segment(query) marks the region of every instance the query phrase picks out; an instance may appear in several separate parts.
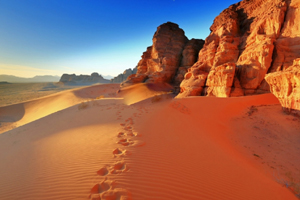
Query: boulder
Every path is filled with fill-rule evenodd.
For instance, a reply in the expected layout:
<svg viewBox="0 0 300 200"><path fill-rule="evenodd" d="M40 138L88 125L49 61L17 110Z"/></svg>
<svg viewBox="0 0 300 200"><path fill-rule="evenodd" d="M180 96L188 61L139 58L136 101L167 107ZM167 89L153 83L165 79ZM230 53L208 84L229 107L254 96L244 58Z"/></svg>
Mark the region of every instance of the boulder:
<svg viewBox="0 0 300 200"><path fill-rule="evenodd" d="M269 85L270 85L270 89L273 94L277 97L281 104L285 112L292 112L298 114L300 117L300 58L297 59L295 59L293 65L287 68L283 71L280 71L267 74L265 78Z"/></svg>

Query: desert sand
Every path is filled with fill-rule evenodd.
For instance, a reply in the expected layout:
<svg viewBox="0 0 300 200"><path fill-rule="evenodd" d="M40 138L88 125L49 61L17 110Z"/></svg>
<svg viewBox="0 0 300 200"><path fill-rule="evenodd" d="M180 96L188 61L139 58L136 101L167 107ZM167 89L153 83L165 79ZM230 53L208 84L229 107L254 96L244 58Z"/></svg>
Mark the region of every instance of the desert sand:
<svg viewBox="0 0 300 200"><path fill-rule="evenodd" d="M18 90L14 89L15 92L7 93L13 89L6 88L9 91L2 91L5 96L10 96L2 98L9 100L12 105L0 107L0 125L0 133L25 124L33 121L58 111L82 102L97 98L101 98L105 97L116 96L116 92L115 91L119 88L119 84L112 84L109 86L102 86L98 91L99 85L97 85L68 90L69 91L59 92L56 90L48 92L50 93L54 93L45 97L43 93L39 92L34 92L34 95L27 91L30 89L19 88L20 92L18 94ZM16 103L23 99L31 99L38 96L43 96L32 100L25 101L21 103ZM35 88L40 87L41 84L30 84L31 88ZM21 96L21 99L17 97L17 96ZM24 87L23 83L20 85ZM24 86L28 87L28 83L27 85ZM25 94L29 93L28 95Z"/></svg>
<svg viewBox="0 0 300 200"><path fill-rule="evenodd" d="M0 107L18 103L31 100L52 94L62 91L77 88L83 86L72 86L57 82L58 83L52 82L45 82L41 83L14 83L0 84Z"/></svg>
<svg viewBox="0 0 300 200"><path fill-rule="evenodd" d="M174 98L168 91L162 92L140 83L116 94L119 87L116 83L115 84L98 85L64 91L34 100L8 106L0 107L0 120L3 128L3 122L10 123L11 127L3 130L0 136L0 200L23 199L33 200L50 199L198 199L202 199L285 200L297 199L299 193L300 161L299 163L300 122L299 118L284 114L277 99L271 94L228 98L200 97Z"/></svg>

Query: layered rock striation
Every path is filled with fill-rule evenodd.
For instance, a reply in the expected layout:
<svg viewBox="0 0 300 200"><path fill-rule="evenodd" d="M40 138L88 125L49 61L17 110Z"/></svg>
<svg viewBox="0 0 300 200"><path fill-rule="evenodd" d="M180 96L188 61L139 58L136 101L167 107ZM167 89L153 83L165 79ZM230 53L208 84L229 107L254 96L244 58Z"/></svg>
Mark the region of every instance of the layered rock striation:
<svg viewBox="0 0 300 200"><path fill-rule="evenodd" d="M286 68L285 70L267 74L265 78L268 83L270 86L271 91L279 100L285 112L291 112L299 115L300 117L300 58L295 60L292 66Z"/></svg>
<svg viewBox="0 0 300 200"><path fill-rule="evenodd" d="M60 77L60 82L61 82L68 85L89 85L97 83L109 83L110 81L103 78L102 76L95 72L96 73L92 73L89 77L89 75L80 75L78 76L74 74L63 74L61 78Z"/></svg>
<svg viewBox="0 0 300 200"><path fill-rule="evenodd" d="M121 83L127 80L128 77L133 74L136 74L137 70L137 67L136 67L132 69L131 68L127 69L121 74L120 74L112 79L111 80L110 82L113 83Z"/></svg>
<svg viewBox="0 0 300 200"><path fill-rule="evenodd" d="M204 41L195 39L188 40L183 31L178 25L170 22L168 22L158 27L152 39L153 45L147 48L138 64L136 73L129 76L126 81L124 81L120 86L127 86L132 84L145 82L150 83L168 83L175 84L179 85L184 75L188 68L194 64L198 58L198 51L202 48Z"/></svg>
<svg viewBox="0 0 300 200"><path fill-rule="evenodd" d="M180 86L181 90L178 97L201 95L224 97L248 95L269 92L269 86L264 79L266 74L277 71L285 71L292 63L294 59L300 57L300 24L297 23L300 17L300 0L244 0L225 9L219 16L215 18L214 22L210 29L211 31L210 35L206 38L204 47L200 50L197 62L188 70Z"/></svg>

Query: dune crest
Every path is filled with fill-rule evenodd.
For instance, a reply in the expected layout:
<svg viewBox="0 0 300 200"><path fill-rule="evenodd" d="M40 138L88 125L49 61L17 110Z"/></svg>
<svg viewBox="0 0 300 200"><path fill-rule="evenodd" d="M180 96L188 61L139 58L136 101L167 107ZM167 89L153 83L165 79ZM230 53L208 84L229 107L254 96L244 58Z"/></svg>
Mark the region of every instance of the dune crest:
<svg viewBox="0 0 300 200"><path fill-rule="evenodd" d="M80 103L98 98L101 96L101 98L106 97L116 97L116 90L118 90L119 86L118 84L110 84L108 85L96 85L88 87L74 89L66 91L61 92L37 99L24 102L7 106L0 107L0 122L1 124L0 129L0 133L4 132L11 129L31 122L51 114Z"/></svg>

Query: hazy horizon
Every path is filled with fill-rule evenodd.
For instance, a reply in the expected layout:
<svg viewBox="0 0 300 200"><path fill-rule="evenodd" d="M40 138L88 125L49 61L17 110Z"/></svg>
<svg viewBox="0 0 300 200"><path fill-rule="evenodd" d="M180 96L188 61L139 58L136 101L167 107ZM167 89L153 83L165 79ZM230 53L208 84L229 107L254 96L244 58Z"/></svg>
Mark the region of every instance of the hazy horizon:
<svg viewBox="0 0 300 200"><path fill-rule="evenodd" d="M24 77L12 75L4 74L0 74L0 82L17 83L27 83L46 82L59 82L62 76L54 75L38 75L30 77ZM107 76L99 74L100 75L105 79L108 80L110 80L114 77L110 76ZM92 74L75 74L76 76L85 75L83 76L87 75L89 76Z"/></svg>
<svg viewBox="0 0 300 200"><path fill-rule="evenodd" d="M55 75L60 76L64 73L89 74L96 72L104 76L116 76L126 69L135 67L146 48L152 45L152 38L158 26L169 21L178 24L184 31L188 38L206 39L210 32L209 28L212 24L215 17L238 0L227 0L223 1L217 0L212 2L202 1L167 0L163 1L109 1L74 1L58 0L44 1L30 0L26 1L18 0L0 1L0 73L22 77L33 77L37 75Z"/></svg>

